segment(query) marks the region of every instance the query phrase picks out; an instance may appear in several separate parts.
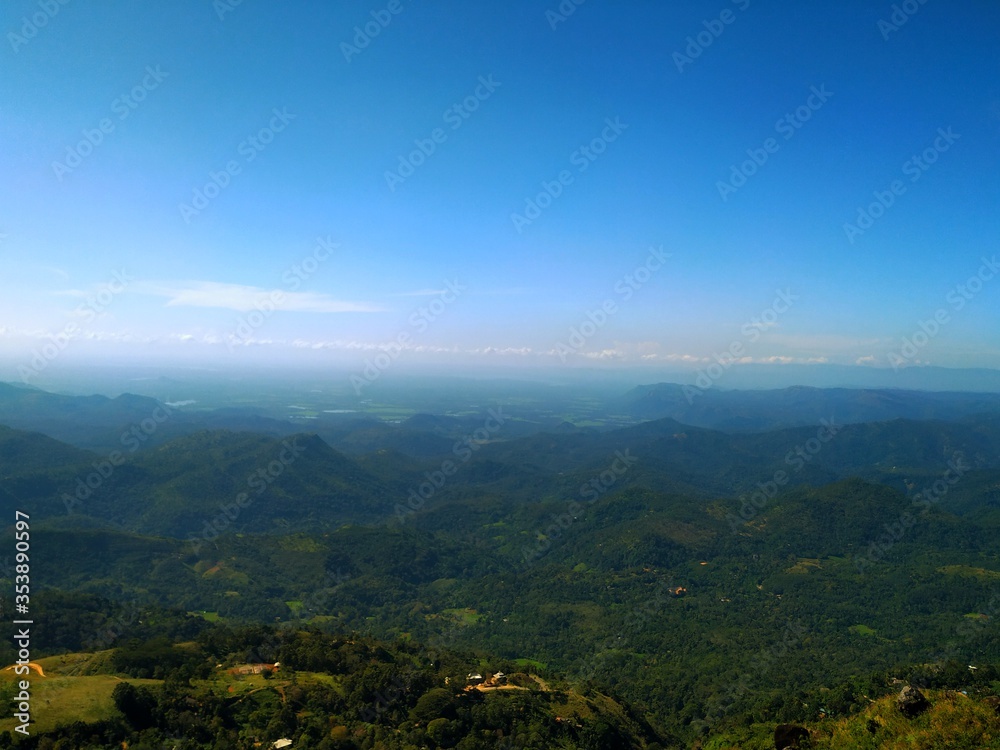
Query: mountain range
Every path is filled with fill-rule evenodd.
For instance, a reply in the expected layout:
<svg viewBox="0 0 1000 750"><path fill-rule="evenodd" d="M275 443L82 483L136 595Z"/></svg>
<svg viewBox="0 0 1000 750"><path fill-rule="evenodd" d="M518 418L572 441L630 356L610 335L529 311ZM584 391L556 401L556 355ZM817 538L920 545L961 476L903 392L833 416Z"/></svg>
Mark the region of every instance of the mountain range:
<svg viewBox="0 0 1000 750"><path fill-rule="evenodd" d="M216 623L273 623L369 636L392 642L439 642L502 658L622 700L676 744L734 741L743 727L760 733L777 721L816 722L855 714L901 679L944 688L986 691L1000 657L989 627L1000 608L1000 422L989 395L787 390L754 394L704 393L712 428L683 423L654 409L678 406L678 386L655 386L621 394L606 409L609 421L579 426L531 405L476 406L449 414L415 414L397 421L342 415L304 425L241 412L185 411L144 397L77 398L15 388L4 390L5 407L18 425L0 428L0 512L31 514L35 585L44 591L175 610ZM81 647L63 627L41 627L40 643L56 651ZM268 419L265 432L239 428L253 419ZM113 639L124 643L138 625L128 624ZM630 423L620 417L627 403L637 411ZM24 430L35 413L43 430Z"/></svg>

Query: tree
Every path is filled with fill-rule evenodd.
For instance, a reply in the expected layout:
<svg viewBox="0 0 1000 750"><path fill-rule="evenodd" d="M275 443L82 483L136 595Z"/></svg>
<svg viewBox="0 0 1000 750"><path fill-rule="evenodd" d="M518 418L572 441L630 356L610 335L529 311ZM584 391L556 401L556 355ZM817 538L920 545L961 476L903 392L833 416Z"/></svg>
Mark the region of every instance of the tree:
<svg viewBox="0 0 1000 750"><path fill-rule="evenodd" d="M420 697L410 714L414 720L429 722L435 719L440 718L446 714L454 715L451 705L453 698L451 691L443 688L433 688Z"/></svg>
<svg viewBox="0 0 1000 750"><path fill-rule="evenodd" d="M456 723L444 718L438 718L429 722L426 729L427 735L438 747L445 748L452 748L459 737L458 727Z"/></svg>
<svg viewBox="0 0 1000 750"><path fill-rule="evenodd" d="M156 701L152 693L143 687L136 688L132 683L122 681L116 686L112 694L115 707L123 714L126 720L134 729L139 730L147 729L155 724L153 714L156 707Z"/></svg>

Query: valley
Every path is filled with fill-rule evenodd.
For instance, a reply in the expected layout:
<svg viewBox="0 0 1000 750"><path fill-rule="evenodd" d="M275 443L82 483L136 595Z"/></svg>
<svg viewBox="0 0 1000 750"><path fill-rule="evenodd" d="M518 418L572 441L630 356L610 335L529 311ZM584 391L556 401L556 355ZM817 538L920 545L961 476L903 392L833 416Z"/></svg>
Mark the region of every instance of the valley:
<svg viewBox="0 0 1000 750"><path fill-rule="evenodd" d="M158 668L124 672L137 680L168 679L186 652L183 642L199 634L266 627L279 640L310 632L396 645L433 665L444 652L465 653L466 671L530 672L526 688L553 681L583 695L612 695L649 726L647 738L622 745L725 747L723 737L766 735L780 721L820 726L854 717L901 679L935 689L987 695L998 685L995 619L1000 600L1000 422L974 393L952 396L978 412L949 422L901 418L842 423L816 406L847 398L873 411L931 409L942 397L902 393L885 397L820 391L770 397L787 404L789 427L722 432L661 417L613 428L546 422L524 404L466 405L465 414L418 414L398 422L356 415L318 434L275 419L264 432L220 428L219 417L242 426L262 417L255 413L192 411L141 401L83 401L105 433L129 436L158 408L170 415L135 452L101 453L21 429L0 429L3 514L31 507L39 657L102 664L93 674L123 675L111 665L124 652L178 654L155 659ZM77 411L73 397L52 411L43 392L8 390L7 413L49 410L56 435L72 433ZM108 681L81 717L113 714ZM325 680L294 661L295 680ZM70 686L48 699L74 702ZM620 396L600 409L621 410Z"/></svg>

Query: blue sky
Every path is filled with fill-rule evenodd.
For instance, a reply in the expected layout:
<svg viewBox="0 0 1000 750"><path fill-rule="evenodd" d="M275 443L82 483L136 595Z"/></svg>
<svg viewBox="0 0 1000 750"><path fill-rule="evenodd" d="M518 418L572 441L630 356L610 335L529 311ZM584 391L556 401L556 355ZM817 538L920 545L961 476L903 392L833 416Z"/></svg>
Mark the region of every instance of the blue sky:
<svg viewBox="0 0 1000 750"><path fill-rule="evenodd" d="M0 165L0 256L5 284L0 303L0 349L7 376L59 345L59 362L105 361L361 366L379 351L395 350L398 361L533 367L648 366L704 368L721 356L743 361L1000 368L1000 281L992 260L1000 254L1000 62L995 53L1000 11L991 1L885 3L619 2L545 2L468 3L211 1L66 3L10 0L0 16Z"/></svg>

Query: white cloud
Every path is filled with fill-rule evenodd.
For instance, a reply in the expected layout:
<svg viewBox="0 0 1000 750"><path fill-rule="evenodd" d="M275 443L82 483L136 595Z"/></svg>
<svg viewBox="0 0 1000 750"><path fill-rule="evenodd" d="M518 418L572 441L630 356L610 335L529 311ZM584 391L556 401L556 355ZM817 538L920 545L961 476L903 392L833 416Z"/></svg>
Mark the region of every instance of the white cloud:
<svg viewBox="0 0 1000 750"><path fill-rule="evenodd" d="M434 289L426 288L413 291L396 293L390 296L397 296L401 297L412 296L432 296L444 294L447 290L445 289Z"/></svg>
<svg viewBox="0 0 1000 750"><path fill-rule="evenodd" d="M529 347L502 347L502 348L490 346L468 349L464 353L475 355L516 355L523 356L532 354L533 350Z"/></svg>
<svg viewBox="0 0 1000 750"><path fill-rule="evenodd" d="M144 284L136 290L168 298L167 307L199 307L222 308L246 312L266 306L285 311L325 313L364 312L380 312L384 309L371 304L337 300L327 295L310 292L291 292L280 289L266 289L258 287L206 281L178 283Z"/></svg>
<svg viewBox="0 0 1000 750"><path fill-rule="evenodd" d="M38 270L53 274L64 280L69 280L70 276L66 271L60 268L52 266L40 266ZM2 240L5 235L0 234L0 240Z"/></svg>
<svg viewBox="0 0 1000 750"><path fill-rule="evenodd" d="M604 349L599 351L595 351L581 352L582 356L591 359L607 360L610 359L622 359L624 356L622 352L616 349Z"/></svg>

